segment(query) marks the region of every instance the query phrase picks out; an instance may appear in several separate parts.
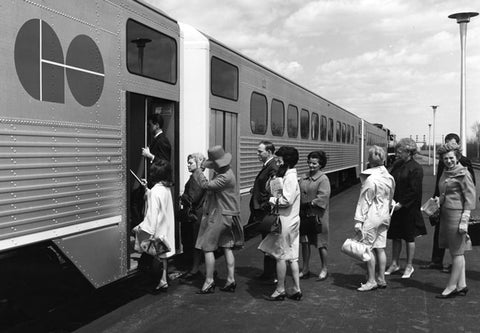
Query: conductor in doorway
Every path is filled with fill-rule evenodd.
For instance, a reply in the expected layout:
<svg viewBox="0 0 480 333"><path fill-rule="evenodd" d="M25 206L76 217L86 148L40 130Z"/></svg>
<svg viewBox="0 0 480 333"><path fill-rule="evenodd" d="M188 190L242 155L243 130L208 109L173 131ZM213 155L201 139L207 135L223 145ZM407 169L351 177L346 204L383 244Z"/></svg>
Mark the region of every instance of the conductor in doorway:
<svg viewBox="0 0 480 333"><path fill-rule="evenodd" d="M147 119L148 123L148 126L152 136L152 140L149 147L142 148L142 155L146 158L152 163L161 160L165 160L170 162L171 156L171 145L168 139L162 129L164 124L163 117L159 114L155 113L148 115Z"/></svg>
<svg viewBox="0 0 480 333"><path fill-rule="evenodd" d="M257 157L264 165L256 177L251 192L250 208L251 214L249 219L249 223L258 223L270 212L271 206L269 203L270 194L267 189L267 181L276 174L278 167L274 160L275 146L269 141L261 141L258 146L257 151ZM275 282L276 260L272 257L264 255L263 273L257 277L260 280L273 283ZM266 237L267 234L262 234L262 239Z"/></svg>

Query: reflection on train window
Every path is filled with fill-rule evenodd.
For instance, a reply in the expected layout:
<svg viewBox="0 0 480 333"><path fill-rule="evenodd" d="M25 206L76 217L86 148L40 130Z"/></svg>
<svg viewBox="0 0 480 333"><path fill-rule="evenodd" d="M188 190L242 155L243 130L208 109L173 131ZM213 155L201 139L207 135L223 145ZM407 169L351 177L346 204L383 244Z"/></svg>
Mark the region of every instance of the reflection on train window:
<svg viewBox="0 0 480 333"><path fill-rule="evenodd" d="M338 120L336 123L336 142L341 142L341 124Z"/></svg>
<svg viewBox="0 0 480 333"><path fill-rule="evenodd" d="M332 118L328 118L328 141L331 142L333 141L334 134L334 122Z"/></svg>
<svg viewBox="0 0 480 333"><path fill-rule="evenodd" d="M320 138L323 142L324 141L327 139L327 120L326 116L321 116L320 136ZM333 125L332 126L332 132L331 136L333 137ZM333 124L333 120L332 123Z"/></svg>
<svg viewBox="0 0 480 333"><path fill-rule="evenodd" d="M346 124L344 123L342 123L342 143L345 143L346 141Z"/></svg>
<svg viewBox="0 0 480 333"><path fill-rule="evenodd" d="M287 115L287 132L289 137L294 138L298 137L298 109L296 106L290 105L288 106Z"/></svg>
<svg viewBox="0 0 480 333"><path fill-rule="evenodd" d="M285 113L284 106L283 102L280 101L276 99L272 99L271 110L271 129L272 135L277 136L283 136L284 132L285 122Z"/></svg>
<svg viewBox="0 0 480 333"><path fill-rule="evenodd" d="M309 111L305 109L303 109L301 110L300 121L300 128L301 138L306 139L310 138L309 137L309 132L310 120Z"/></svg>
<svg viewBox="0 0 480 333"><path fill-rule="evenodd" d="M318 140L319 136L319 117L317 113L313 112L312 112L311 131L312 140Z"/></svg>
<svg viewBox="0 0 480 333"><path fill-rule="evenodd" d="M255 92L253 92L251 96L250 107L250 122L252 133L257 134L265 134L267 129L267 99L265 96Z"/></svg>
<svg viewBox="0 0 480 333"><path fill-rule="evenodd" d="M126 59L129 72L161 81L173 84L177 82L177 45L175 39L163 34L133 20L129 19L127 22L127 55Z"/></svg>
<svg viewBox="0 0 480 333"><path fill-rule="evenodd" d="M236 101L238 100L238 69L237 67L218 58L212 56L211 63L211 91L213 95Z"/></svg>

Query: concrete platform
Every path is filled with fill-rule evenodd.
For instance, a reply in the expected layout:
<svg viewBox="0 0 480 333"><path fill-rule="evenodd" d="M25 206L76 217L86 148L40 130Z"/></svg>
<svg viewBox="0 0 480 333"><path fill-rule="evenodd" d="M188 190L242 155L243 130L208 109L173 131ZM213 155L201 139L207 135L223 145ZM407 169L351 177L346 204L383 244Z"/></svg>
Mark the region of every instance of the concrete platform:
<svg viewBox="0 0 480 333"><path fill-rule="evenodd" d="M470 291L467 296L444 300L436 299L435 295L440 293L446 284L449 275L436 270L422 270L419 266L430 261L433 231L425 217L429 235L418 238L414 265L415 271L410 279L401 279L401 273L387 277L388 289L362 293L355 290L365 280L366 266L340 253L340 247L344 240L353 233L353 215L359 191L358 185L332 198L331 203L331 213L329 261L329 279L317 283L314 278L300 281L304 297L299 303L288 299L282 302L269 302L262 299L262 295L272 293L274 286L263 285L253 278L261 272L262 255L257 249L260 237L249 240L244 249L236 252L236 278L238 286L234 294L217 291L207 296L194 294L200 286L181 285L174 281L167 294L146 295L135 300L81 328L77 332L272 332L479 332L480 294L480 247L476 247L466 254L467 282ZM434 178L430 167L424 165L424 201L433 193ZM218 271L217 285L224 285L225 271L224 258L218 258L216 267ZM319 257L314 253L312 271L319 274ZM388 262L391 256L391 243L387 249ZM403 248L402 261L404 265L405 252ZM479 216L480 208L473 213ZM287 284L292 284L290 277Z"/></svg>

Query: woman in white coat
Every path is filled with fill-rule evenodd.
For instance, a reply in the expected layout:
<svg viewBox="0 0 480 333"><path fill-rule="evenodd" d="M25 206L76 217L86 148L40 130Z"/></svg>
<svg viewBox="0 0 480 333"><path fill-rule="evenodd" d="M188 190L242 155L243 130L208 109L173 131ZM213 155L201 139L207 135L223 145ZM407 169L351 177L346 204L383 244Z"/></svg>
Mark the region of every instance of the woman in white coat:
<svg viewBox="0 0 480 333"><path fill-rule="evenodd" d="M153 291L154 295L160 292L166 292L168 288L167 275L167 270L168 258L175 254L175 230L174 209L171 188L172 171L171 164L163 159L150 165L150 179L154 185L151 189L147 191L147 206L144 220L135 228L138 239L143 239L152 235L158 238L162 238L169 245L170 251L155 257L162 262L162 274L159 282Z"/></svg>
<svg viewBox="0 0 480 333"><path fill-rule="evenodd" d="M282 190L270 197L269 201L272 206L278 201L279 209L279 213L282 229L281 234L268 234L258 247L260 250L276 259L277 278L278 280L276 288L272 295L264 295L264 298L270 301L283 301L285 297L299 301L302 297L300 286L298 261L299 253L299 233L300 219L299 215L300 205L300 190L297 178L297 173L294 167L298 161L299 157L297 149L291 147L281 146L276 153L276 161L279 165L277 176L282 178ZM288 295L285 290L286 264L287 260L290 264L294 285L294 292Z"/></svg>
<svg viewBox="0 0 480 333"><path fill-rule="evenodd" d="M359 291L367 291L386 287L385 277L386 259L385 249L387 232L390 221L390 208L392 205L393 196L395 188L395 181L384 166L385 156L384 150L380 147L376 146L372 146L369 150L368 160L370 167L362 172L360 176L362 186L357 205L354 219L356 223L355 230L363 235L363 242L371 246L375 255L367 262L368 280L357 289ZM378 273L378 282L375 277L375 269L376 261L378 261L379 268Z"/></svg>

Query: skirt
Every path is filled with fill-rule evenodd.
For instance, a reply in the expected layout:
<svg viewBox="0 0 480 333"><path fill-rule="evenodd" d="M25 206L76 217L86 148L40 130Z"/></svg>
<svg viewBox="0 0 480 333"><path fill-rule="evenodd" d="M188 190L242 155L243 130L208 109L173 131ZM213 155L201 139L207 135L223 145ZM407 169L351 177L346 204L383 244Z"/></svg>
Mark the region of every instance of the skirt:
<svg viewBox="0 0 480 333"><path fill-rule="evenodd" d="M440 213L439 236L439 240L438 240L440 248L448 248L451 255L454 256L459 255L463 255L466 249L466 234L460 234L458 231L458 226L461 219L462 210L441 208Z"/></svg>
<svg viewBox="0 0 480 333"><path fill-rule="evenodd" d="M282 234L275 234L269 233L262 241L257 248L266 254L271 256L278 260L283 260L296 261L299 257L299 229L300 221L298 220L292 223L291 221L287 222L281 216L282 230Z"/></svg>

